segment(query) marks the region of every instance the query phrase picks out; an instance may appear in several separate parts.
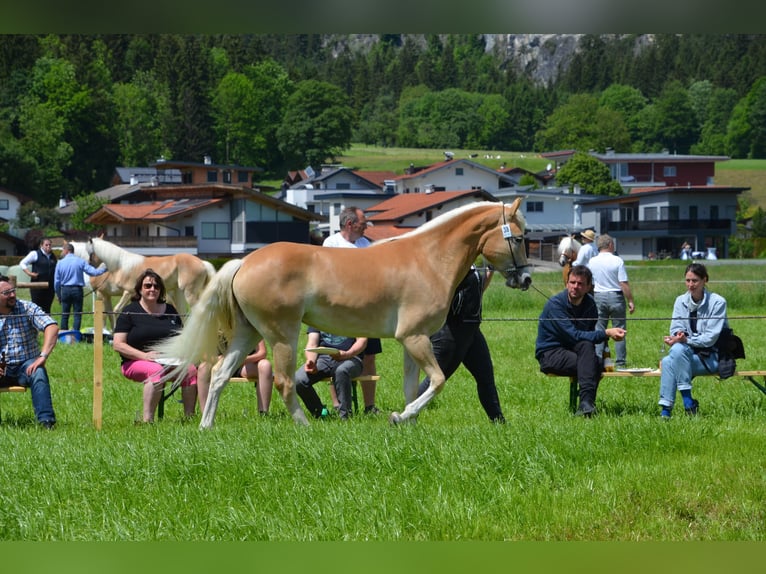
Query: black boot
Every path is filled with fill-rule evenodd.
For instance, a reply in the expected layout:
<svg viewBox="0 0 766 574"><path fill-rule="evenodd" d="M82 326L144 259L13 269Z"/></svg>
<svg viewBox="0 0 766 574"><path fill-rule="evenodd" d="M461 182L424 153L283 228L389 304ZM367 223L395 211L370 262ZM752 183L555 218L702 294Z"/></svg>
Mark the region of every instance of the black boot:
<svg viewBox="0 0 766 574"><path fill-rule="evenodd" d="M585 388L581 387L579 395L580 395L579 405L577 411L575 412L575 416L581 416L589 418L596 414L595 402L596 392L596 388Z"/></svg>

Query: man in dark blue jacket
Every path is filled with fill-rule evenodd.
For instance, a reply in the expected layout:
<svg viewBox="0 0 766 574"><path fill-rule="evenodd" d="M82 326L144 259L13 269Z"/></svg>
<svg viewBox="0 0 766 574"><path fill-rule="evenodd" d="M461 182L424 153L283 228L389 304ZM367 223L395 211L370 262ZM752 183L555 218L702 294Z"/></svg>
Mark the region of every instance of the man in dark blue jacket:
<svg viewBox="0 0 766 574"><path fill-rule="evenodd" d="M592 287L592 273L586 265L573 265L569 272L566 288L548 300L539 318L535 355L543 373L577 377L579 390L579 404L576 415L589 417L595 414L595 403L597 388L602 375L602 362L595 352L595 345L611 339L618 341L624 340L626 330L616 327L604 330L595 330L598 317L598 309L590 292Z"/></svg>

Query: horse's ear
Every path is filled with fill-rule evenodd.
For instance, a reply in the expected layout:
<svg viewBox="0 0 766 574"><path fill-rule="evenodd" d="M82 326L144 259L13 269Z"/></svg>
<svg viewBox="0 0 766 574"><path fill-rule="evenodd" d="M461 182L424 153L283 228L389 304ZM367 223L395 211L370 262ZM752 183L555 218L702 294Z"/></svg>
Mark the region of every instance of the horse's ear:
<svg viewBox="0 0 766 574"><path fill-rule="evenodd" d="M517 197L513 202L511 205L511 216L512 216L516 213L520 206L522 199L521 197Z"/></svg>

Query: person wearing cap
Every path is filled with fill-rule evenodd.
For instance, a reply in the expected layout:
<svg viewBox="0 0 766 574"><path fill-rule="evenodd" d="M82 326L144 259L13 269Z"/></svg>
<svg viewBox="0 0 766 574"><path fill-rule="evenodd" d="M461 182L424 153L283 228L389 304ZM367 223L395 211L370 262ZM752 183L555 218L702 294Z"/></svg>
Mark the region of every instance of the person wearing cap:
<svg viewBox="0 0 766 574"><path fill-rule="evenodd" d="M594 244L596 237L595 233L592 229L588 229L580 233L582 246L578 251L576 260L574 261L572 265L587 265L591 258L598 254Z"/></svg>

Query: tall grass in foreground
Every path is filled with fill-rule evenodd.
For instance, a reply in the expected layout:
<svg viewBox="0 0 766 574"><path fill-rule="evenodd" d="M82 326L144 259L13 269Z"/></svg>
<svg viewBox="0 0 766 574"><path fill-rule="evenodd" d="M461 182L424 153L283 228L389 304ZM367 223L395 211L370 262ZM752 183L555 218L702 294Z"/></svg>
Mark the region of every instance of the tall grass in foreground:
<svg viewBox="0 0 766 574"><path fill-rule="evenodd" d="M140 403L140 388L119 375L119 359L111 349L105 350L104 425L99 433L92 426L92 345L59 345L48 361L59 425L52 433L35 427L28 395L2 396L0 488L0 540L205 540L210 541L271 540L764 540L766 528L766 473L762 464L766 438L766 397L745 380L699 379L694 388L701 405L699 417L676 416L667 424L657 417L657 379L605 380L598 394L599 417L587 421L568 413L568 382L540 374L533 356L536 320L547 296L563 288L559 273L535 273L535 289L522 293L494 281L486 296L484 331L492 350L506 425L491 425L480 407L470 376L461 368L414 425L390 427L385 417L356 416L348 425L332 420L297 429L276 395L268 417L258 417L253 386L233 383L225 389L213 431L198 431L199 418L183 423L181 406L169 401L165 420L150 426L133 426ZM629 266L637 308L628 325L628 361L634 367L655 367L675 296L683 290L683 263ZM710 288L729 298L731 324L745 341L747 356L739 368L766 367L761 335L766 313L763 265L712 264ZM379 361L378 405L387 411L403 408L401 348L394 340L386 340Z"/></svg>

